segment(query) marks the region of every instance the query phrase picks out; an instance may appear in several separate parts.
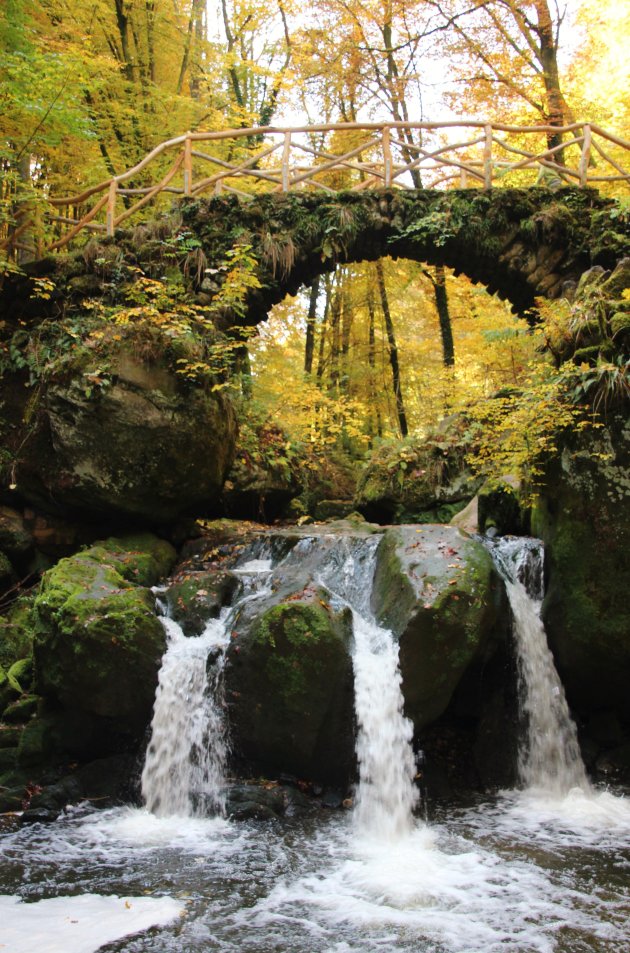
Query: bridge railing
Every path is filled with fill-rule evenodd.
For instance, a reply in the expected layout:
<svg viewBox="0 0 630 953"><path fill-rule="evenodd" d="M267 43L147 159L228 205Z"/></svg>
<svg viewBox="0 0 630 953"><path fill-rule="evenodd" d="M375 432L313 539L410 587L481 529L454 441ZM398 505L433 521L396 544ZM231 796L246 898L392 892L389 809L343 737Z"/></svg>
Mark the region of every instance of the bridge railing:
<svg viewBox="0 0 630 953"><path fill-rule="evenodd" d="M297 189L330 192L383 188L480 188L564 184L583 187L630 186L630 172L626 167L630 143L589 122L578 122L565 126L516 126L490 122L453 120L444 122L343 123L294 127L260 127L209 132L189 132L161 143L132 168L72 196L49 197L50 220L57 233L48 250L60 250L85 230L113 235L116 229L162 195L193 196L231 192L248 199L262 192L289 192ZM0 241L0 248L10 246L11 236Z"/></svg>

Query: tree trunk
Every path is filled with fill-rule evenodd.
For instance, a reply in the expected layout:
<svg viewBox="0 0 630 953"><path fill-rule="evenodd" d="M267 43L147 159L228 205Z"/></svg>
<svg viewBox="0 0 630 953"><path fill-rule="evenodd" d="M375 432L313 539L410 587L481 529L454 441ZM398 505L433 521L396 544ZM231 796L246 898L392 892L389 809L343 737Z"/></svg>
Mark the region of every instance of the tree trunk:
<svg viewBox="0 0 630 953"><path fill-rule="evenodd" d="M377 398L375 376L376 355L375 342L375 309L371 289L368 290L367 305L369 319L368 332L368 363L370 371L369 390L371 405L371 411L369 419L370 447L372 444L372 438L375 432L379 438L382 436L382 423L379 404Z"/></svg>
<svg viewBox="0 0 630 953"><path fill-rule="evenodd" d="M436 265L434 269L434 276L432 280L437 311L442 345L443 362L446 367L454 366L455 360L454 345L447 292L445 270L443 265Z"/></svg>
<svg viewBox="0 0 630 953"><path fill-rule="evenodd" d="M568 108L561 90L557 58L557 44L554 32L554 27L547 0L535 0L535 5L537 16L537 32L540 43L540 62L542 67L547 106L547 122L553 126L561 126L565 124ZM554 148L562 142L562 133L555 134L551 133L547 135L548 148ZM560 149L555 155L554 160L563 164L563 153Z"/></svg>
<svg viewBox="0 0 630 953"><path fill-rule="evenodd" d="M375 265L377 282L388 342L390 363L392 371L392 382L399 427L402 437L408 436L408 428L402 392L398 351L385 283L382 261L378 260Z"/></svg>
<svg viewBox="0 0 630 953"><path fill-rule="evenodd" d="M306 332L304 369L306 374L310 375L312 372L315 342L315 331L317 308L320 284L320 280L318 276L311 284L309 302L309 307L307 319Z"/></svg>

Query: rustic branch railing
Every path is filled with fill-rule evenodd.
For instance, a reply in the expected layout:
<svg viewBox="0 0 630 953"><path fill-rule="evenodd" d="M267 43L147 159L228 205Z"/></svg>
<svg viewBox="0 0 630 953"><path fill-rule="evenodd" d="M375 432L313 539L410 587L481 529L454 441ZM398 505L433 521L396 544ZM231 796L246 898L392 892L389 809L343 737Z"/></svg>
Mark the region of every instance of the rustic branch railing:
<svg viewBox="0 0 630 953"><path fill-rule="evenodd" d="M420 179L424 188L490 188L503 185L524 186L555 184L599 187L612 183L630 185L630 173L622 164L630 151L630 143L593 124L581 122L563 126L516 126L480 121L450 121L443 122L347 123L293 127L260 127L209 132L190 132L161 143L132 168L77 195L48 198L53 210L82 209L97 196L96 203L83 214L51 214L48 220L64 231L48 248L55 251L65 246L84 228L111 236L117 227L163 193L193 197L210 192L231 192L248 199L262 192L286 192L298 189L322 190L333 193L343 189L414 188ZM147 180L147 170L152 164L160 177L156 183ZM464 129L466 138L449 141L452 132ZM564 140L551 148L547 145L550 135ZM16 234L0 241L0 248L9 247ZM173 163L165 171L163 159L174 154ZM201 143L210 144L201 152L196 146Z"/></svg>

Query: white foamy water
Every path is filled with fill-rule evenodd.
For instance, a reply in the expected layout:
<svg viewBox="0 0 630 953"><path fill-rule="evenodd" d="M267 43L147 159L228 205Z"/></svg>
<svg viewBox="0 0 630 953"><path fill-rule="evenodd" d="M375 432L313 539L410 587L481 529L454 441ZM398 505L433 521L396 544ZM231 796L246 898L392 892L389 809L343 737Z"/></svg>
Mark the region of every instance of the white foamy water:
<svg viewBox="0 0 630 953"><path fill-rule="evenodd" d="M414 785L415 765L412 747L413 725L403 714L403 702L397 645L390 632L354 612L354 647L353 660L357 725L356 747L360 776L356 799L355 820L360 835L396 840L411 832L414 822L412 813L419 797Z"/></svg>
<svg viewBox="0 0 630 953"><path fill-rule="evenodd" d="M399 649L392 632L377 625L370 612L370 600L378 540L368 538L358 543L351 540L339 541L329 564L322 569L322 581L335 596L351 606L353 619L353 650L352 654L357 732L356 745L359 773L354 819L359 835L394 841L410 833L414 825L413 810L418 800L418 793L414 785L415 763L412 746L413 724L403 714L404 703L398 657Z"/></svg>
<svg viewBox="0 0 630 953"><path fill-rule="evenodd" d="M147 749L141 783L143 799L150 811L159 816L177 815L184 816L224 811L224 771L227 749L224 720L222 715L220 684L223 654L228 638L224 620L210 619L200 637L186 637L178 623L168 618L162 618L168 639L167 650L162 660L151 728L151 739ZM208 655L214 651L217 657L208 670Z"/></svg>
<svg viewBox="0 0 630 953"><path fill-rule="evenodd" d="M543 586L542 543L526 538L506 538L493 543L491 551L503 576L512 612L519 674L519 697L522 710L527 720L527 741L519 752L519 774L524 787L548 791L558 796L566 794L574 788L591 791L580 752L575 724L571 718L563 687L554 663L541 617ZM529 582L527 589L522 580Z"/></svg>
<svg viewBox="0 0 630 953"><path fill-rule="evenodd" d="M151 738L147 749L141 781L142 797L149 811L160 817L186 817L225 813L225 773L228 751L227 730L223 710L223 674L224 654L229 642L230 620L234 611L249 601L261 597L266 591L266 578L271 568L271 559L252 559L234 569L244 577L245 594L232 610L224 609L219 619L210 619L199 637L186 636L178 622L168 617L161 618L167 634L167 649L162 659L151 727Z"/></svg>
<svg viewBox="0 0 630 953"><path fill-rule="evenodd" d="M162 926L179 917L184 911L183 904L169 897L105 896L86 894L77 896L62 896L29 903L20 902L16 897L0 896L0 950L4 953L93 953L106 944L157 926Z"/></svg>

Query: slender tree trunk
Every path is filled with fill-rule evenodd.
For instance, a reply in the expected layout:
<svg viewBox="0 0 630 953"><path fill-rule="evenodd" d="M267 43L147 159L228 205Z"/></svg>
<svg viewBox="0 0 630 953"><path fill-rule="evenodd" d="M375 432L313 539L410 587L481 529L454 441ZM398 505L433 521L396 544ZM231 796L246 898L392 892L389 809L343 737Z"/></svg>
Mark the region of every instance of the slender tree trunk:
<svg viewBox="0 0 630 953"><path fill-rule="evenodd" d="M310 375L312 371L315 343L315 330L317 310L317 304L320 286L320 280L318 276L311 284L306 329L304 369L306 374Z"/></svg>
<svg viewBox="0 0 630 953"><path fill-rule="evenodd" d="M240 372L241 390L243 397L247 400L251 400L252 396L252 378L251 365L248 347L245 343L239 351L238 360L239 368Z"/></svg>
<svg viewBox="0 0 630 953"><path fill-rule="evenodd" d="M368 290L367 305L369 319L368 330L368 362L370 373L369 391L371 403L371 411L369 419L369 426L370 438L373 436L375 432L380 438L382 435L382 423L379 404L377 398L375 378L376 353L375 344L375 310L373 297L370 289ZM372 440L370 439L370 446L372 445Z"/></svg>
<svg viewBox="0 0 630 953"><path fill-rule="evenodd" d="M325 284L325 299L324 312L321 325L319 342L317 368L316 374L317 384L320 389L323 376L325 348L330 311L331 293L331 286L330 277L326 275Z"/></svg>
<svg viewBox="0 0 630 953"><path fill-rule="evenodd" d="M340 358L340 328L341 306L341 296L340 289L336 288L332 298L330 312L331 339L330 346L330 358L329 362L330 368L329 380L330 390L336 396L339 389L339 382L340 370L339 366Z"/></svg>
<svg viewBox="0 0 630 953"><path fill-rule="evenodd" d="M439 324L442 346L443 362L446 367L454 366L455 362L454 346L447 291L445 270L443 265L436 265L434 269L434 278L431 278L434 290L435 301L438 314Z"/></svg>
<svg viewBox="0 0 630 953"><path fill-rule="evenodd" d="M399 427L402 437L408 436L408 427L402 391L398 351L393 323L391 316L385 282L382 261L378 260L375 265L377 283L388 342L390 363L392 371L392 382Z"/></svg>

